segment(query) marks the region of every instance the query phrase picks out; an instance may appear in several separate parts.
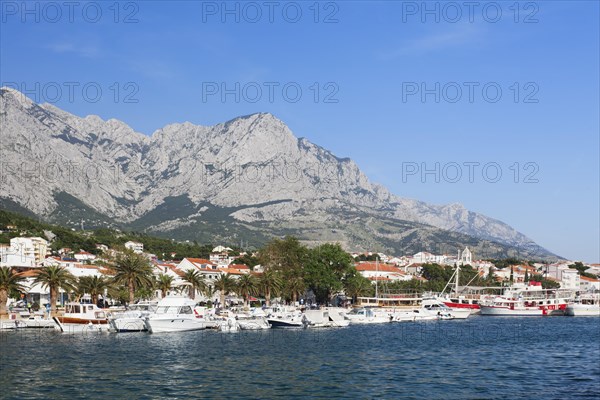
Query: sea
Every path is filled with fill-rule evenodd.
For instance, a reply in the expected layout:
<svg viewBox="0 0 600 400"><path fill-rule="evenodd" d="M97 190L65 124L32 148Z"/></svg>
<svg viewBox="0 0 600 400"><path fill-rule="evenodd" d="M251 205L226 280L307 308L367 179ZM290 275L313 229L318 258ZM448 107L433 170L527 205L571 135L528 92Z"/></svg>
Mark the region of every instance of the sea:
<svg viewBox="0 0 600 400"><path fill-rule="evenodd" d="M465 320L394 323L374 325L354 325L344 328L249 331L230 333L203 331L158 334L136 333L67 335L48 330L0 331L0 399L57 399L61 398L128 399L248 398L389 399L600 399L600 318L566 317L495 317L473 316Z"/></svg>

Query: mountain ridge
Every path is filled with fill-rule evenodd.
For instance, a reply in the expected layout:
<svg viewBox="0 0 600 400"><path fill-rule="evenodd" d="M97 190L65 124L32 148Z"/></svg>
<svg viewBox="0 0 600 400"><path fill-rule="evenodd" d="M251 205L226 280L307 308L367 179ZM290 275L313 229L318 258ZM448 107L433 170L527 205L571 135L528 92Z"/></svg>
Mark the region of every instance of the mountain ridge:
<svg viewBox="0 0 600 400"><path fill-rule="evenodd" d="M431 245L433 241L426 238L447 232L454 247L457 241L473 242L470 237L482 242L494 243L494 249L505 251L512 249L545 257L557 257L501 221L468 210L458 203L439 206L400 197L390 193L384 186L371 182L352 159L339 157L305 138L297 138L285 124L270 113L257 113L239 117L213 126L195 125L189 122L168 124L147 136L134 130L125 123L115 119L104 120L97 116L78 117L50 104L37 104L13 89L0 88L0 108L3 136L1 150L6 166L16 167L21 159L21 169L4 171L1 182L3 197L45 218L55 215L67 218L55 196L72 196L86 206L77 206L82 214L98 214L124 225L135 225L152 232L179 234L181 229L195 237L194 228L215 233L214 227L207 228L204 218L211 214L214 223L223 223L222 238L259 231L263 236L283 234L291 230L308 240L330 240L344 242L348 247L375 246L398 249L419 247L417 242L401 244L406 236L401 232L388 232L382 227L367 229L367 220L378 227L377 218L392 227L396 221L406 229L420 229L425 237L421 246ZM164 212L162 220L153 218L153 224L143 226L144 216L160 208L169 211L169 202L183 197L191 204L183 214ZM460 241L448 233L462 234Z"/></svg>

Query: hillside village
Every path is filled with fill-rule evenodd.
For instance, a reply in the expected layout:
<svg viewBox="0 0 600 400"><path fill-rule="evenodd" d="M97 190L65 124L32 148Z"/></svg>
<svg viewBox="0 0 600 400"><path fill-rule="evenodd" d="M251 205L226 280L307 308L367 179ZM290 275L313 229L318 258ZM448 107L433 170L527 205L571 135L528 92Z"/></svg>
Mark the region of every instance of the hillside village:
<svg viewBox="0 0 600 400"><path fill-rule="evenodd" d="M209 288L221 276L225 275L235 279L248 274L259 277L265 269L260 263L244 264L238 260L257 260L258 253L238 252L231 248L220 245L213 247L208 258L184 257L178 260L176 253L167 254L171 260L165 260L145 250L143 242L127 241L123 247L112 248L102 243L96 243L96 254L82 249L63 248L52 250L49 241L40 237L17 236L10 239L10 244L0 244L0 267L11 267L26 277L27 292L24 297L31 303L44 304L49 302L49 289L33 282L38 269L49 266L62 267L76 278L91 277L110 277L115 274L111 269L111 261L125 249L146 258L156 278L165 275L171 277L173 290L183 290L188 284L184 278L187 271L198 271ZM434 265L453 267L457 265L470 267L483 279L493 279L495 285L522 284L537 275L563 288L582 292L600 290L600 264L579 264L585 268L575 269L573 261L562 261L550 264L518 262L509 267L499 268L492 261L475 259L468 247L454 255L437 255L424 251L411 255L392 255L368 252L350 254L356 271L363 277L382 286L400 282L427 282L423 266ZM214 290L196 293L206 301L218 301L220 293ZM164 294L158 288L146 297L159 298ZM68 296L61 290L59 301L63 305ZM242 301L232 292L229 301ZM18 230L17 226L7 225L4 230Z"/></svg>

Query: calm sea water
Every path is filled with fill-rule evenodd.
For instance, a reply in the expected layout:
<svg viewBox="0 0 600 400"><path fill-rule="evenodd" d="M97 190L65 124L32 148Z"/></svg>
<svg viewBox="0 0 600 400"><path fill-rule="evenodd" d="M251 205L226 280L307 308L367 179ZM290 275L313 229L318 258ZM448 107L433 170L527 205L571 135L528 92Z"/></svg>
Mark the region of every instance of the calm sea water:
<svg viewBox="0 0 600 400"><path fill-rule="evenodd" d="M260 332L223 333L208 331L153 335L142 333L116 334L64 335L45 331L0 332L0 399L49 398L307 398L522 399L547 399L600 398L600 318L528 318L474 317L467 320L376 325L320 330L272 330Z"/></svg>

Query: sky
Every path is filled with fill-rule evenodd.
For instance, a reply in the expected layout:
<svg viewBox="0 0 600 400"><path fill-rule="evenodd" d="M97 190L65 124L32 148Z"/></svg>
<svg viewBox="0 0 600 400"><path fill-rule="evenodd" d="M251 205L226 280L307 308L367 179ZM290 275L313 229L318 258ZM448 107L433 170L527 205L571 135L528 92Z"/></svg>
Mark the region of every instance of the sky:
<svg viewBox="0 0 600 400"><path fill-rule="evenodd" d="M256 112L270 112L287 124L297 137L304 137L342 157L351 157L372 181L382 184L395 194L436 204L460 203L470 210L504 221L552 252L569 259L600 263L600 197L599 36L600 7L597 1L480 2L414 1L271 1L242 2L202 1L43 2L1 1L0 6L0 84L21 90L37 102L48 102L79 116L95 114L105 119L115 118L148 135L167 124L186 121L207 126Z"/></svg>

